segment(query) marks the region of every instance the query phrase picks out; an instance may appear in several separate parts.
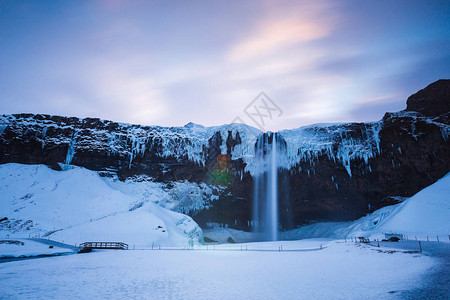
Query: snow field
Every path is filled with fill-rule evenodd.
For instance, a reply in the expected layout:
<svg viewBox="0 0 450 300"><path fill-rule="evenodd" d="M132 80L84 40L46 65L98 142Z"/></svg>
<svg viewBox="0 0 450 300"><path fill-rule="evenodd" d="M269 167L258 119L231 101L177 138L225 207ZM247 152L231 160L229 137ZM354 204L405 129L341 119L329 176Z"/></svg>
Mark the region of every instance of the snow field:
<svg viewBox="0 0 450 300"><path fill-rule="evenodd" d="M437 263L434 259L423 255L399 253L379 253L375 247L338 242L328 242L328 247L322 250L302 252L232 251L181 251L159 250L98 251L93 253L0 264L0 276L2 280L0 299L13 297L38 299L47 298L91 299L95 297L116 299L129 298L166 299L363 299L392 299L402 291L421 287L421 276L425 276ZM307 248L319 241L293 241L297 248ZM274 248L278 242L268 243L264 246Z"/></svg>

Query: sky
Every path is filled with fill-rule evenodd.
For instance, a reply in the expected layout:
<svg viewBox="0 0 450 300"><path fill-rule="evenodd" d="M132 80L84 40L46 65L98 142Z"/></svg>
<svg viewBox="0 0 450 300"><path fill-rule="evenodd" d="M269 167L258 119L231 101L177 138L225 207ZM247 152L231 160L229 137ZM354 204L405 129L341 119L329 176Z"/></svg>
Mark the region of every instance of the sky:
<svg viewBox="0 0 450 300"><path fill-rule="evenodd" d="M375 121L381 119L386 111L397 111L406 108L407 97L440 78L450 78L450 1L358 1L304 0L168 1L19 1L0 0L0 114L28 112L81 117L96 117L115 121L147 125L180 126L192 122L208 126L239 122L273 131L317 123ZM263 100L257 97L262 91L268 97Z"/></svg>

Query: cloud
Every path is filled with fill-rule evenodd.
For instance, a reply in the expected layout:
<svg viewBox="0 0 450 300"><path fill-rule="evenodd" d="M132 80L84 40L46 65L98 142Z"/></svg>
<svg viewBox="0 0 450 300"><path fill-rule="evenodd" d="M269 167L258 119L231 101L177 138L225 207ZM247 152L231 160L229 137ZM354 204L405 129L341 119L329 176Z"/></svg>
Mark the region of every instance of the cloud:
<svg viewBox="0 0 450 300"><path fill-rule="evenodd" d="M151 123L155 124L167 117L169 111L164 89L157 85L155 79L149 75L121 65L102 64L90 72L84 81L83 85L88 85L99 109L110 118L121 121L147 124Z"/></svg>
<svg viewBox="0 0 450 300"><path fill-rule="evenodd" d="M291 46L299 43L303 43L324 37L330 33L331 29L328 25L310 20L297 20L276 19L267 21L258 25L257 31L253 33L246 39L233 46L228 57L232 61L236 61L255 58L276 52L283 48Z"/></svg>
<svg viewBox="0 0 450 300"><path fill-rule="evenodd" d="M394 18L385 13L391 4L380 3L355 5L349 1L263 0L257 3L243 0L234 2L184 3L101 1L96 4L62 4L55 10L23 10L19 5L9 17L0 19L0 37L8 42L0 50L0 100L5 113L24 111L104 118L128 122L169 126L182 125L191 121L208 125L217 125L229 122L242 114L246 106L263 90L284 112L283 117L271 121L266 128L275 130L314 123L381 118L382 108L391 109L413 92L440 77L449 77L449 40L441 23L447 14L444 8L422 16L422 10L416 5L397 4L396 11L405 11L401 18ZM405 6L412 6L413 10L404 10Z"/></svg>

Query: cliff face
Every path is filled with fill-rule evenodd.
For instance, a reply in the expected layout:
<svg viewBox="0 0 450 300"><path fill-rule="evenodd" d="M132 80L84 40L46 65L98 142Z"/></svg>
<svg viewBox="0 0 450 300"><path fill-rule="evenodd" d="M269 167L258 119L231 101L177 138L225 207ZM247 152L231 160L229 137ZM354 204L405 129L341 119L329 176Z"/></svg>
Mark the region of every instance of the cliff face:
<svg viewBox="0 0 450 300"><path fill-rule="evenodd" d="M442 122L449 122L450 106L450 80L445 80L441 79L431 84L425 88L410 96L407 100L407 106L406 111L415 111L420 113L425 116L432 117L437 117Z"/></svg>
<svg viewBox="0 0 450 300"><path fill-rule="evenodd" d="M450 106L450 80L439 80L408 98L406 111L386 114L380 122L314 125L278 132L280 142L285 144L286 152L280 160L279 182L284 187L279 190L280 206L280 218L283 228L289 228L316 220L352 220L381 207L395 203L429 185L450 171L450 128L449 124ZM255 144L261 132L254 128L239 124L209 127L192 124L173 128L124 124L89 118L83 119L44 115L20 114L0 116L0 163L45 164L55 169L65 169L75 165L97 171L106 176L117 174L121 180L133 178L137 175L148 175L155 181L168 183L184 180L218 186L219 199L208 203L207 209L188 212L201 225L205 226L208 222L221 223L240 229L249 229L252 209L253 179L255 172Z"/></svg>

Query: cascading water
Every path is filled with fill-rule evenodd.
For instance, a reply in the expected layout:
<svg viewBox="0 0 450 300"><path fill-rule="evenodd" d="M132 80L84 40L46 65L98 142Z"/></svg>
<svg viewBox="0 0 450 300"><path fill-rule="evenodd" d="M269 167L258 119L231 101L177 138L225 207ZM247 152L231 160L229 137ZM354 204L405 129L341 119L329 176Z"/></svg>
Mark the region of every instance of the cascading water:
<svg viewBox="0 0 450 300"><path fill-rule="evenodd" d="M278 239L278 176L277 153L276 134L273 134L272 147L270 155L271 160L269 174L269 180L266 203L266 206L269 207L266 218L266 223L267 223L269 239L274 241Z"/></svg>
<svg viewBox="0 0 450 300"><path fill-rule="evenodd" d="M253 231L261 234L261 239L274 241L278 239L279 216L278 193L278 175L280 159L284 158L285 151L285 147L280 138L277 138L277 133L268 133L260 136L256 144L256 173L254 177L253 214Z"/></svg>

